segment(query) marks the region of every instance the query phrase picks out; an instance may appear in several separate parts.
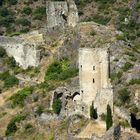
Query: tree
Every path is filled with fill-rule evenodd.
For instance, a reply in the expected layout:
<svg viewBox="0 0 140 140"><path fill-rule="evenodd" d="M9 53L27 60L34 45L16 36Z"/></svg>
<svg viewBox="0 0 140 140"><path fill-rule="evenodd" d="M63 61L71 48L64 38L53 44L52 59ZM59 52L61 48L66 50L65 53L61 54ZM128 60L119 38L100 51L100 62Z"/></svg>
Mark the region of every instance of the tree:
<svg viewBox="0 0 140 140"><path fill-rule="evenodd" d="M94 103L92 103L92 105L90 107L90 118L93 119L91 118L96 119L98 118L97 112L97 109L94 109Z"/></svg>
<svg viewBox="0 0 140 140"><path fill-rule="evenodd" d="M106 128L107 130L111 127L113 123L112 118L112 113L110 105L107 105L107 110L106 123Z"/></svg>

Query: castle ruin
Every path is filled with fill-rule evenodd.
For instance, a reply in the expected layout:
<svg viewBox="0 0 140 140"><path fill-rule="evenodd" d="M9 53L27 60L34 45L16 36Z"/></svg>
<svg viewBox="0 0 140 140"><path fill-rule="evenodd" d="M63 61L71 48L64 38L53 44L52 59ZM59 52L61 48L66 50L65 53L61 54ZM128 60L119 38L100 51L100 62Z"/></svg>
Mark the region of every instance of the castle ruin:
<svg viewBox="0 0 140 140"><path fill-rule="evenodd" d="M109 104L113 112L113 90L110 82L109 73L109 54L108 49L104 48L80 48L79 51L79 70L80 90L80 94L74 97L74 101L77 106L79 106L80 107L76 109L78 110L87 117L89 118L90 116L90 107L94 102L94 107L97 111L98 116L99 116L104 113L105 115L107 110L107 105Z"/></svg>
<svg viewBox="0 0 140 140"><path fill-rule="evenodd" d="M58 26L63 27L66 25L73 27L76 26L76 25L78 21L78 11L74 1L72 0L68 0L66 1L57 1L53 2L51 1L47 2L46 10L47 16L47 27L50 28Z"/></svg>

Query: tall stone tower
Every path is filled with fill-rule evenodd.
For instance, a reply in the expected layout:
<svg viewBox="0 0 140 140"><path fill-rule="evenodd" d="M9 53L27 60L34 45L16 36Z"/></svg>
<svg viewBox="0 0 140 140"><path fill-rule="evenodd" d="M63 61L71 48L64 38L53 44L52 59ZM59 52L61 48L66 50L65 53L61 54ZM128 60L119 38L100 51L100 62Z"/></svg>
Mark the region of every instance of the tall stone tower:
<svg viewBox="0 0 140 140"><path fill-rule="evenodd" d="M109 56L108 49L98 48L80 48L79 51L79 70L80 90L80 95L76 97L74 99L77 104L80 105L79 109L85 116L90 117L90 107L94 102L94 107L97 111L98 116L99 116L103 113L107 114L106 113L107 104L109 104L113 111L113 92L109 77Z"/></svg>
<svg viewBox="0 0 140 140"><path fill-rule="evenodd" d="M76 26L77 23L79 18L78 16L78 12L75 2L72 0L69 0L65 1L48 1L46 6L47 20L47 27L50 28L58 26L59 27L64 27L66 25L73 27Z"/></svg>

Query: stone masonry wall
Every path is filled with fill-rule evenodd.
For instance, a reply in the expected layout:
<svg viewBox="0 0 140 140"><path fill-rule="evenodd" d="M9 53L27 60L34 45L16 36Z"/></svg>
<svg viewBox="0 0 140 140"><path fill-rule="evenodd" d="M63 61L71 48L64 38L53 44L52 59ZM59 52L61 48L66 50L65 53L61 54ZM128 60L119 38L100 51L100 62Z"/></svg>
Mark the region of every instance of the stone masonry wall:
<svg viewBox="0 0 140 140"><path fill-rule="evenodd" d="M92 104L93 101L94 103L94 105L97 110L98 115L101 115L102 113L106 113L107 104L111 104L110 105L113 111L113 92L109 77L109 56L108 49L104 48L80 48L79 51L79 69L80 89L80 96L76 96L74 99L77 103L77 104L81 105L81 109L85 115L85 116L90 117L90 107Z"/></svg>
<svg viewBox="0 0 140 140"><path fill-rule="evenodd" d="M76 25L78 21L78 12L75 2L72 0L69 0L65 1L61 1L57 2L59 1L51 2L52 1L47 2L46 10L47 16L47 27L50 28L58 26L64 27L65 25L72 26L72 27L76 26Z"/></svg>
<svg viewBox="0 0 140 140"><path fill-rule="evenodd" d="M20 66L24 68L22 69L25 69L29 67L30 66L37 66L39 64L40 58L40 52L37 48L36 44L35 43L31 43L19 37L10 37L0 36L0 47L3 47L6 51L9 57L13 56L16 61L19 65Z"/></svg>

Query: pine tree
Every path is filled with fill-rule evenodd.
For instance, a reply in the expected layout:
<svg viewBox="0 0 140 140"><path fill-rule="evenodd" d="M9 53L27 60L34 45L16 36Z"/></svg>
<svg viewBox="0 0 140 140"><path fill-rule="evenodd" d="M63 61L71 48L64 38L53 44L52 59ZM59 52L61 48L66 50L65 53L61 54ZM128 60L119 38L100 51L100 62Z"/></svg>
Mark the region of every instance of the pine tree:
<svg viewBox="0 0 140 140"><path fill-rule="evenodd" d="M107 110L106 123L106 128L107 130L111 127L113 123L112 118L112 113L111 108L108 104L107 106Z"/></svg>

